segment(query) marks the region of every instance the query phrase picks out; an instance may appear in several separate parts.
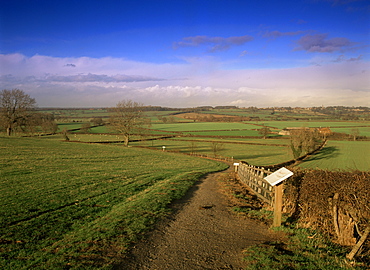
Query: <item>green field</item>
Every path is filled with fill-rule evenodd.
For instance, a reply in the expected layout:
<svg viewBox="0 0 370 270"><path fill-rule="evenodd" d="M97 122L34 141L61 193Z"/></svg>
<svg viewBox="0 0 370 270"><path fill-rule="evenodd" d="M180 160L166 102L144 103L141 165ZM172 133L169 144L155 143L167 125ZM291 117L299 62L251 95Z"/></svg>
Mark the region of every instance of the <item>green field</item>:
<svg viewBox="0 0 370 270"><path fill-rule="evenodd" d="M359 127L335 128L331 128L331 131L340 133L344 133L350 135L352 135L354 131L358 131L358 135L361 136L365 136L370 137L370 126L366 126L368 127Z"/></svg>
<svg viewBox="0 0 370 270"><path fill-rule="evenodd" d="M62 142L62 137L30 138L0 137L0 248L0 269L83 269L108 267L118 261L129 245L135 241L160 217L169 212L167 206L173 199L181 197L188 188L201 176L209 172L224 169L226 165L218 162L172 153L136 148L127 148L117 145L102 145Z"/></svg>
<svg viewBox="0 0 370 270"><path fill-rule="evenodd" d="M168 135L177 137L166 141L161 140L138 142L131 142L135 146L152 147L159 150L164 144L168 150L183 153L189 153L194 152L198 154L215 155L211 145L213 140L223 144L221 150L217 152L218 156L233 158L237 160L242 160L254 165L263 166L280 163L292 159L289 136L280 136L276 132L287 127L330 127L331 131L344 134L341 138L345 140L351 140L354 132L359 136L370 136L370 121L355 121L333 120L331 116L324 120L306 120L272 121L265 120L270 118L272 110L260 110L257 114L265 115L265 119L258 121L236 122L218 122L160 123L157 116L167 116L176 111L145 112L153 121L151 126L146 132L146 137L132 136L131 140L159 138ZM323 155L327 159L324 163L323 158L318 161L305 163L300 166L304 167L331 168L335 169L340 168L344 170L357 168L365 170L369 169L362 152L367 146L366 141L364 148L360 147L349 150L345 147L346 141L339 145L335 146L336 153L343 153L343 157L337 159L335 154L328 156L326 151ZM103 141L117 141L122 139L116 135L98 135L99 137L72 134L70 140L98 142ZM247 115L253 113L252 111L231 109L233 110L219 110L205 111L201 113L215 113L229 115ZM262 135L257 131L264 125L270 127L271 131L269 140L262 140ZM91 134L112 132L104 126L90 129ZM297 119L304 116L309 116L307 112L302 114L289 112L290 116ZM76 128L79 123L70 123L70 127ZM351 161L343 162L344 156ZM326 117L318 113L317 117L324 118ZM253 145L256 139L258 145Z"/></svg>
<svg viewBox="0 0 370 270"><path fill-rule="evenodd" d="M179 138L177 139L134 142L130 145L138 146L142 146L161 150L164 145L167 151L173 151L188 154L192 152L199 154L213 156L214 154L212 147L212 142L216 142L222 145L221 149L216 154L223 157L227 157L245 161L253 165L260 166L277 164L294 158L290 150L289 140L276 140L276 145L273 139L269 140L258 139L252 140L245 140L238 142L228 140L212 139L214 140L209 139L191 138L193 140L186 140Z"/></svg>
<svg viewBox="0 0 370 270"><path fill-rule="evenodd" d="M356 128L361 136L370 136L370 121L265 121L275 117L270 110L256 112L237 110L215 110L211 112L235 115L256 115L266 120L256 122L217 122L161 123L160 117L169 116L176 111L164 111L144 112L153 123L143 136L133 135L128 148L122 146L123 137L112 132L107 126L93 127L87 135L78 130L68 133L69 139L75 142L65 142L62 135L28 138L0 136L0 269L70 269L109 268L121 259L122 254L160 218L169 213L168 204L178 198L204 174L226 168L226 164L181 154L191 154L225 157L245 161L252 165L261 166L276 164L293 159L289 137L270 134L270 138L264 140L258 131L264 124L275 131L288 127L329 127L335 132L350 134ZM329 141L321 151L300 164L301 168L316 168L334 170L370 170L370 141ZM108 117L108 111L101 109L91 110L56 110L55 115L59 117L59 131L77 129L94 117ZM292 119L308 116L304 114L289 114ZM115 142L110 144L88 144L79 142ZM221 146L216 153L212 147L215 143ZM163 140L164 136L177 136Z"/></svg>
<svg viewBox="0 0 370 270"><path fill-rule="evenodd" d="M359 170L366 171L370 170L370 141L329 141L325 147L317 154L306 160L299 167L306 168L316 168L334 170L352 170L356 169Z"/></svg>
<svg viewBox="0 0 370 270"><path fill-rule="evenodd" d="M246 124L238 122L234 123L216 122L193 122L189 123L184 123L162 124L153 124L151 128L154 129L167 131L188 132L195 131L193 132L206 131L229 130L261 129L261 127L253 124L247 123Z"/></svg>
<svg viewBox="0 0 370 270"><path fill-rule="evenodd" d="M260 124L265 124L265 125L270 127L274 127L278 129L282 129L288 127L327 127L331 128L340 127L347 127L351 129L351 128L356 127L361 127L365 126L370 127L370 122L368 121L261 121Z"/></svg>

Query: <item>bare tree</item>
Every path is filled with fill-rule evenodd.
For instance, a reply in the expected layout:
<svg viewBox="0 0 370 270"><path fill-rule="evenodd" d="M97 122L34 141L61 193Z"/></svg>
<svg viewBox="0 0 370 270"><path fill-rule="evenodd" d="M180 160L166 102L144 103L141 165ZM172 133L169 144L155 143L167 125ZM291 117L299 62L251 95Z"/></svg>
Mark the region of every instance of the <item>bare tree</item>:
<svg viewBox="0 0 370 270"><path fill-rule="evenodd" d="M360 134L360 132L358 128L352 128L351 130L351 134L353 138L353 141L357 141L356 140Z"/></svg>
<svg viewBox="0 0 370 270"><path fill-rule="evenodd" d="M41 128L43 132L48 133L54 134L56 133L58 129L58 125L57 124L54 120L50 119L44 119L41 124Z"/></svg>
<svg viewBox="0 0 370 270"><path fill-rule="evenodd" d="M320 136L317 130L313 130L308 128L299 128L301 129L290 130L291 146L293 153L294 157L297 158L302 155L309 153L309 152L314 150L318 145L319 144Z"/></svg>
<svg viewBox="0 0 370 270"><path fill-rule="evenodd" d="M5 90L0 91L0 123L7 131L7 135L10 136L14 128L23 126L27 124L27 119L30 115L30 111L36 107L36 101L27 94L26 94L21 90L17 89L9 90L3 89Z"/></svg>
<svg viewBox="0 0 370 270"><path fill-rule="evenodd" d="M266 139L267 135L272 131L267 127L262 127L262 128L258 130L259 134L263 136L264 139Z"/></svg>
<svg viewBox="0 0 370 270"><path fill-rule="evenodd" d="M189 144L189 146L191 154L194 154L196 152L197 146L196 142L194 141L190 141Z"/></svg>
<svg viewBox="0 0 370 270"><path fill-rule="evenodd" d="M111 109L112 113L110 117L110 125L112 129L118 132L124 136L124 145L128 147L130 135L134 132L138 132L142 130L142 126L146 123L142 110L143 105L139 103L129 100L125 100L117 103L116 107Z"/></svg>
<svg viewBox="0 0 370 270"><path fill-rule="evenodd" d="M211 143L211 149L215 157L217 156L220 151L224 150L224 144L221 142L214 141L212 142Z"/></svg>
<svg viewBox="0 0 370 270"><path fill-rule="evenodd" d="M93 125L98 126L104 125L104 120L100 117L95 117L90 120L90 121Z"/></svg>
<svg viewBox="0 0 370 270"><path fill-rule="evenodd" d="M32 113L29 123L26 128L30 130L31 132L33 131L37 131L51 134L55 134L58 130L58 126L56 122L53 114L45 113Z"/></svg>
<svg viewBox="0 0 370 270"><path fill-rule="evenodd" d="M81 132L86 133L90 133L91 131L91 126L89 122L85 122L87 123L83 123L81 128L80 129Z"/></svg>

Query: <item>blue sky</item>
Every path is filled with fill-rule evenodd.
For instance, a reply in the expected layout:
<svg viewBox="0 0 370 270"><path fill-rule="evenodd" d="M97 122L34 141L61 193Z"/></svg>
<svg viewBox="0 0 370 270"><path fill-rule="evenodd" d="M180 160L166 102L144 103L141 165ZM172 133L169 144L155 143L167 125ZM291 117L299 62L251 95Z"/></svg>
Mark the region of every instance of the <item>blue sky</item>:
<svg viewBox="0 0 370 270"><path fill-rule="evenodd" d="M349 106L370 106L370 82L369 47L370 5L368 0L323 0L267 1L204 0L88 1L0 0L0 89L20 88L36 99L40 107L52 106L65 107L96 107L113 106L120 100L129 99L149 105L180 107L231 105L243 107L344 105Z"/></svg>

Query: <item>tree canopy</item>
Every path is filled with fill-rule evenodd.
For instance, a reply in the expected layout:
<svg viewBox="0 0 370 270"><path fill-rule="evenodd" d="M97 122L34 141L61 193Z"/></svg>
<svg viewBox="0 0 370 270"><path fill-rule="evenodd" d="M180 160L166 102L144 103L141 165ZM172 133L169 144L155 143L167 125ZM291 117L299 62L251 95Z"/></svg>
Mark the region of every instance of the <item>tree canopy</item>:
<svg viewBox="0 0 370 270"><path fill-rule="evenodd" d="M21 127L27 124L27 121L30 116L30 111L36 107L36 103L35 99L26 94L21 90L17 89L7 90L5 89L0 91L0 123L7 131L7 135L11 135L15 127Z"/></svg>
<svg viewBox="0 0 370 270"><path fill-rule="evenodd" d="M131 136L134 131L139 131L145 123L145 119L142 110L143 105L139 103L129 100L124 100L117 103L116 107L111 109L112 113L110 117L110 125L112 129L118 132L124 136L125 143L124 141L125 146L128 146L130 134Z"/></svg>

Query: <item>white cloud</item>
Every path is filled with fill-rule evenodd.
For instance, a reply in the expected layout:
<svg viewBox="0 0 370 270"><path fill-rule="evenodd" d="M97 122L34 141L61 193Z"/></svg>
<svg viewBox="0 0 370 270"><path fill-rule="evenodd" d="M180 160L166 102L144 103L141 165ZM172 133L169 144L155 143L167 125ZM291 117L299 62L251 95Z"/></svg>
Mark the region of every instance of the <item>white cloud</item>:
<svg viewBox="0 0 370 270"><path fill-rule="evenodd" d="M109 57L101 58L60 58L37 55L29 58L19 54L0 55L0 81L1 89L20 88L37 100L39 106L58 106L65 107L82 106L86 107L97 106L114 106L119 100L130 99L149 105L158 105L170 107L187 107L208 105L265 106L286 106L359 105L368 106L370 98L369 64L359 57L356 61L342 57L348 61L333 62L320 66L313 66L285 69L264 69L222 70L222 65L213 58L208 57L183 59L186 63L180 64L158 64L130 61L126 59Z"/></svg>

